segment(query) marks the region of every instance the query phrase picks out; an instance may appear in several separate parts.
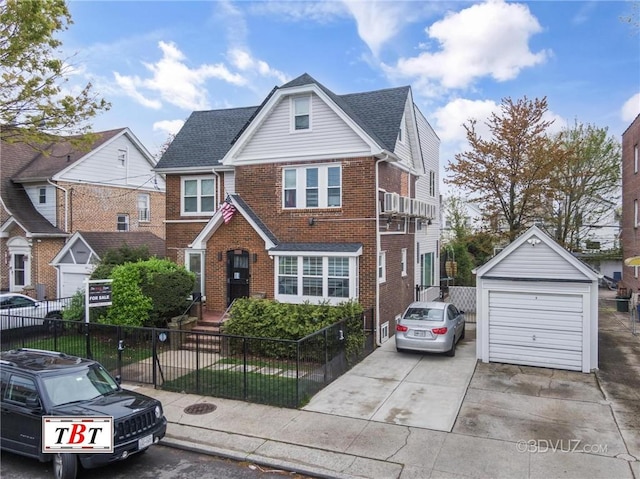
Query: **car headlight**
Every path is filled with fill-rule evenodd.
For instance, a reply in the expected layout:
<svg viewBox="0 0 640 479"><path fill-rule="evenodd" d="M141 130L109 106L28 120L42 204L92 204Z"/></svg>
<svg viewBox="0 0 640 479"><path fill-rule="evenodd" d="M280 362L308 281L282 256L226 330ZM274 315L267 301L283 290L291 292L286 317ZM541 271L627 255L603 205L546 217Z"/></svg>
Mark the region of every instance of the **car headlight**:
<svg viewBox="0 0 640 479"><path fill-rule="evenodd" d="M155 414L156 418L160 419L162 415L162 409L160 405L157 405L155 408Z"/></svg>

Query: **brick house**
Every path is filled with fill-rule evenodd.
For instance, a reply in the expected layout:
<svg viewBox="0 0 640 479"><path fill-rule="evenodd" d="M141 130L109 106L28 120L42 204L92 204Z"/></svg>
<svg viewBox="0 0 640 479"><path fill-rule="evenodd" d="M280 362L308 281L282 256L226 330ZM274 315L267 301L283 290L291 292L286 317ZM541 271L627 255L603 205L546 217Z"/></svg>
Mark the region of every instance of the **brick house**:
<svg viewBox="0 0 640 479"><path fill-rule="evenodd" d="M155 170L167 176L166 237L167 257L192 270L198 278L197 289L205 299L205 311L224 311L236 297L259 296L292 303L325 301L333 304L353 298L374 311L379 342L387 339L395 329L395 319L417 295L430 300L439 294L438 137L413 102L410 86L346 95L337 95L306 74L272 90L260 106L193 112L158 163Z"/></svg>
<svg viewBox="0 0 640 479"><path fill-rule="evenodd" d="M51 262L75 231L146 231L164 239L165 187L164 178L152 170L156 161L128 128L112 130L94 133L94 141L88 148L81 150L75 148L63 137L53 137L53 142L35 147L22 143L2 142L0 161L1 203L0 214L0 290L8 291L34 290L39 298L62 297L63 291L68 294L64 287L64 273L52 266Z"/></svg>
<svg viewBox="0 0 640 479"><path fill-rule="evenodd" d="M622 247L624 258L640 256L640 173L640 159L639 155L640 139L640 116L639 114L622 135L622 235ZM640 267L636 266L628 267L623 265L622 278L625 287L629 288L635 292L640 291Z"/></svg>

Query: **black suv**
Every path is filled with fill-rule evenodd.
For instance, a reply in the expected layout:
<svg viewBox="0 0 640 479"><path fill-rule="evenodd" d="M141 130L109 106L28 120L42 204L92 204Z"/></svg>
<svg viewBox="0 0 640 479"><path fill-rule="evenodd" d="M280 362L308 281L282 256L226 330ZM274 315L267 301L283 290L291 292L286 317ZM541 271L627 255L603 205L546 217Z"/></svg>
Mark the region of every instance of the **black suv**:
<svg viewBox="0 0 640 479"><path fill-rule="evenodd" d="M122 389L117 381L98 362L57 352L29 349L18 349L0 353L1 405L1 434L0 447L4 450L38 459L43 462L53 461L53 472L57 479L75 479L79 463L85 468L93 468L126 458L133 454L145 451L150 445L158 442L165 435L167 422L160 401L135 392ZM112 453L66 453L46 454L42 452L42 416L113 416L114 437Z"/></svg>

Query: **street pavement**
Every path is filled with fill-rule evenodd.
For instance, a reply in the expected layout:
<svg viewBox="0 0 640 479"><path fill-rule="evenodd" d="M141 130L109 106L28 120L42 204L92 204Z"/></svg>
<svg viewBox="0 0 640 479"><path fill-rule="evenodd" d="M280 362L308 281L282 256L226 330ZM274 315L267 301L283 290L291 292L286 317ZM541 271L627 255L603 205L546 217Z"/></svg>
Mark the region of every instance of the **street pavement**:
<svg viewBox="0 0 640 479"><path fill-rule="evenodd" d="M169 424L163 444L322 478L426 479L431 478L581 478L601 478L640 479L640 336L633 335L629 314L616 311L616 304L604 291L600 309L600 369L592 374L521 366L475 362L475 333L471 324L453 359L437 355L396 353L392 340L377 349L362 362L313 397L303 409L288 409L210 397L164 391L129 383L124 386L161 399ZM196 415L185 413L185 407L203 403L215 405L213 412Z"/></svg>

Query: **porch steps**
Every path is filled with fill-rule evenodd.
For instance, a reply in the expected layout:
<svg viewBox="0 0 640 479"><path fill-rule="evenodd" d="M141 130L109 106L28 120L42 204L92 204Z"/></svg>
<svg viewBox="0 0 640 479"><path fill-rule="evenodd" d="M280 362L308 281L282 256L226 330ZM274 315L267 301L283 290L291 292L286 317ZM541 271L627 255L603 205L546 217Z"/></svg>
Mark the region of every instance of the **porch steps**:
<svg viewBox="0 0 640 479"><path fill-rule="evenodd" d="M186 334L185 340L182 345L181 349L193 351L205 352L216 353L220 353L220 337L207 334L196 334L199 333L207 333L218 334L226 316L225 313L207 312L203 312L202 318L198 320L197 325L193 327L190 333Z"/></svg>

